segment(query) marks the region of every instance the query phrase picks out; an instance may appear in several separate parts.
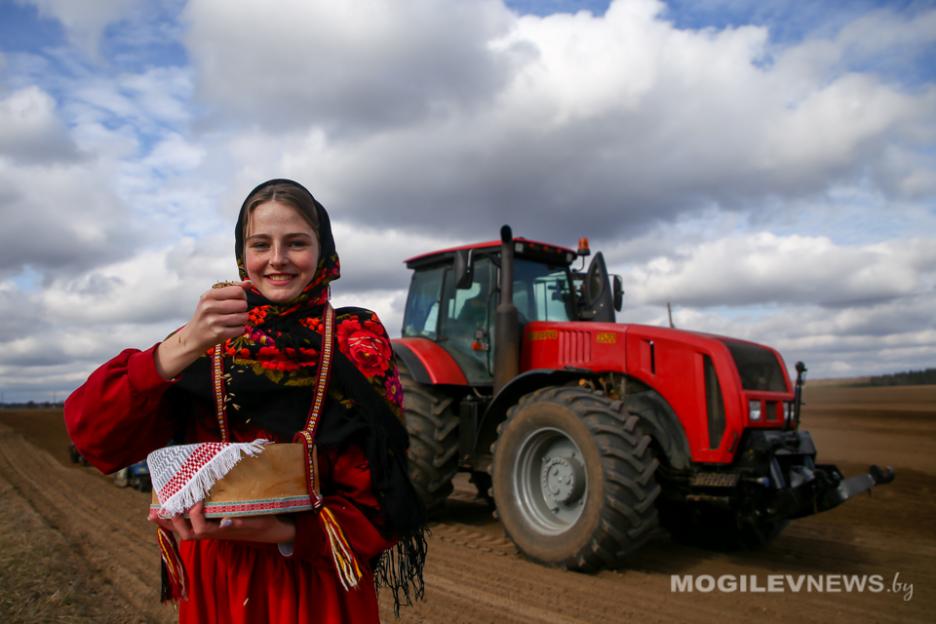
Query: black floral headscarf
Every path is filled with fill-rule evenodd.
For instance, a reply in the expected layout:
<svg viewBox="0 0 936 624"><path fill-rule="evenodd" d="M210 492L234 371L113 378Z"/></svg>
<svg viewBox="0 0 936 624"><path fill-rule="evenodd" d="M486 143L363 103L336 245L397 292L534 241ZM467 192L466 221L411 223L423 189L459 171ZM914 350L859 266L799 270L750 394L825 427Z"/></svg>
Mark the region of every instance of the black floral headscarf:
<svg viewBox="0 0 936 624"><path fill-rule="evenodd" d="M402 392L386 331L373 312L359 308L342 308L336 311L336 347L331 382L315 442L322 447L338 447L353 442L361 446L369 461L374 492L380 504L384 530L399 541L394 552L385 553L377 570L378 581L392 589L398 606L401 592L409 602L411 587L418 598L422 593L422 570L426 553L424 508L409 479L406 458L409 439L402 421ZM274 179L255 187L242 205L235 231L235 254L242 279L247 277L243 258L246 218L252 199L260 191L281 185L308 195L316 213L309 220L318 224L319 260L314 277L293 300L281 303L270 302L254 287L247 288L248 320L244 334L221 344L227 389L228 413L233 428L249 419L252 427L259 427L287 440L305 426L324 333L323 315L329 300L329 284L340 277L340 267L327 212L303 186L290 180ZM182 374L179 386L206 399L212 396L210 361L211 350Z"/></svg>

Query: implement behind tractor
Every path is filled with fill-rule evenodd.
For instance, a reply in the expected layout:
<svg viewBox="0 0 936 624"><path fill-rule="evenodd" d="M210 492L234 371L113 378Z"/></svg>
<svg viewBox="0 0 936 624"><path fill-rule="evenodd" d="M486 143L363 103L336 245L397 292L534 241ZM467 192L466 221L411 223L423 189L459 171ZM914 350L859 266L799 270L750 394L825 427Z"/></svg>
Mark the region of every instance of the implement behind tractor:
<svg viewBox="0 0 936 624"><path fill-rule="evenodd" d="M584 273L573 269L574 260L589 254L585 240L578 250L513 237L506 225L499 240L439 251L406 260L413 273L401 338L394 341L404 388L407 427L411 435L410 464L413 481L431 511L443 506L456 471L468 471L482 495L491 492L507 534L526 555L540 562L584 570L616 565L664 526L678 540L728 547L762 545L777 535L789 520L830 509L856 494L893 479L893 471L872 466L867 474L846 479L834 465L815 464L816 450L809 434L799 429L805 367L799 362L794 384L780 355L769 347L737 339L668 328L614 322L622 300L621 278L609 277L600 251Z"/></svg>

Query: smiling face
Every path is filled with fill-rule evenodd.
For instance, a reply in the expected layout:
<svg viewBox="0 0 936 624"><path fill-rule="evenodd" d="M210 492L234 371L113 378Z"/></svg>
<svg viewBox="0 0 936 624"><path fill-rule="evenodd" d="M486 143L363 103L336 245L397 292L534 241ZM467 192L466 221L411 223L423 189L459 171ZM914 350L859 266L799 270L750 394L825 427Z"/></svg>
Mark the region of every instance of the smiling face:
<svg viewBox="0 0 936 624"><path fill-rule="evenodd" d="M246 231L244 254L244 263L249 279L265 298L275 303L285 303L295 298L314 277L319 256L319 244L314 229L293 206L275 201L270 201L257 205L250 211Z"/></svg>

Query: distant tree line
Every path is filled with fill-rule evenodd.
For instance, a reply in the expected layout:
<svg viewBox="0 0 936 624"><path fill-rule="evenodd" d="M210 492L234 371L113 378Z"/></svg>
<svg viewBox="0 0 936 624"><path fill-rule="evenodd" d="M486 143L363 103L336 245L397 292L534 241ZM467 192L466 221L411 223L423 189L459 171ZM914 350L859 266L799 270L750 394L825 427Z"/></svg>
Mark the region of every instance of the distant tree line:
<svg viewBox="0 0 936 624"><path fill-rule="evenodd" d="M26 402L0 402L0 408L9 409L37 409L60 408L64 406L64 402L60 401L45 401L39 402L30 400Z"/></svg>
<svg viewBox="0 0 936 624"><path fill-rule="evenodd" d="M870 377L852 385L859 387L874 386L892 386L915 385L923 385L936 384L936 368L927 368L927 369L916 371L908 371Z"/></svg>

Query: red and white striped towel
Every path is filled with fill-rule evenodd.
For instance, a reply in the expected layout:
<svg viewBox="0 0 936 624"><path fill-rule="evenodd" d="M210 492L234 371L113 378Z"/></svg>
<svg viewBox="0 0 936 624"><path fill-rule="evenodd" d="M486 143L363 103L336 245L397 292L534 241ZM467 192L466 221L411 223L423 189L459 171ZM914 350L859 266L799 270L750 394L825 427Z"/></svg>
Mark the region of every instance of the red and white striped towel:
<svg viewBox="0 0 936 624"><path fill-rule="evenodd" d="M185 512L208 495L213 485L222 478L245 456L255 456L262 452L269 440L259 439L249 443L229 443L215 442L170 446L155 450L148 455L147 461L154 489L161 505L159 513L163 517L179 515Z"/></svg>

